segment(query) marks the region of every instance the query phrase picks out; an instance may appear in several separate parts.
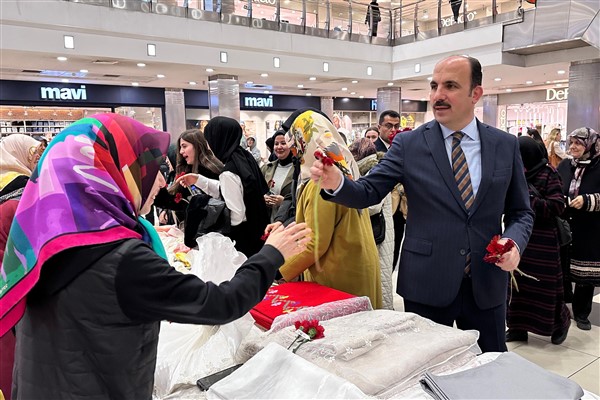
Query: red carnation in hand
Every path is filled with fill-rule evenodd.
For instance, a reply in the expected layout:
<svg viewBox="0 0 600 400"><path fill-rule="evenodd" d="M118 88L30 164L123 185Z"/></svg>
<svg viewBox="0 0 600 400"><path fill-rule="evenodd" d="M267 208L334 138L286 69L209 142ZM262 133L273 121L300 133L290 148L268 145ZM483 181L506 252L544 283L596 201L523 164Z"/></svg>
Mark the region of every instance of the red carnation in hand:
<svg viewBox="0 0 600 400"><path fill-rule="evenodd" d="M186 174L185 172L182 172L178 174L175 176L175 181Z"/></svg>
<svg viewBox="0 0 600 400"><path fill-rule="evenodd" d="M268 238L270 234L268 233L266 233L262 235L260 239L263 241L266 241Z"/></svg>
<svg viewBox="0 0 600 400"><path fill-rule="evenodd" d="M498 242L501 238L500 235L495 235L487 246L486 249L487 253L482 260L489 263L494 263L498 262L503 255L509 251L514 247L514 241L510 240L503 244L499 244Z"/></svg>
<svg viewBox="0 0 600 400"><path fill-rule="evenodd" d="M319 160L325 165L330 166L334 165L334 160L330 157L327 156L319 150L316 150L314 154L314 157Z"/></svg>
<svg viewBox="0 0 600 400"><path fill-rule="evenodd" d="M180 193L176 193L174 200L174 202L178 204L179 203L181 202L182 198L182 194Z"/></svg>

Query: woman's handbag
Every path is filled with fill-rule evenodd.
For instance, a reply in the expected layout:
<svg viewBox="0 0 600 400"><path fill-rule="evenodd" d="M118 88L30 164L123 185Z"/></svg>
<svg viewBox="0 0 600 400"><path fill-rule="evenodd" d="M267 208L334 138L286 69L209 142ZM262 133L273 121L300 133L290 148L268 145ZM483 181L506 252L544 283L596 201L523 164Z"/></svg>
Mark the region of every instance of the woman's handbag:
<svg viewBox="0 0 600 400"><path fill-rule="evenodd" d="M385 239L385 229L386 231L385 218L382 210L378 213L370 216L373 233L376 244L381 244Z"/></svg>
<svg viewBox="0 0 600 400"><path fill-rule="evenodd" d="M571 243L572 239L572 235L569 223L566 219L556 216L555 218L557 227L558 235L558 240L560 247L565 246ZM529 189L538 197L542 197L538 190L531 184L528 184Z"/></svg>
<svg viewBox="0 0 600 400"><path fill-rule="evenodd" d="M230 211L223 200L213 198L205 193L201 193L195 195L190 198L186 213L184 232L184 241L185 245L191 248L196 247L196 239L210 232L214 232L219 233L225 236L229 236L231 229L231 220Z"/></svg>

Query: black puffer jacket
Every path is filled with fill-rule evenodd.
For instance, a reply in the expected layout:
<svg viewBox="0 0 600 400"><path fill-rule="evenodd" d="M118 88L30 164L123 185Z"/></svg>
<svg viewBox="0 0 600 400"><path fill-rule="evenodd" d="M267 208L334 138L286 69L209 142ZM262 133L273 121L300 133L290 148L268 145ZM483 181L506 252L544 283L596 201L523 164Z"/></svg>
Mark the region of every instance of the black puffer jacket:
<svg viewBox="0 0 600 400"><path fill-rule="evenodd" d="M13 391L13 399L151 399L156 361L159 321L166 319L179 323L222 324L237 319L262 299L273 280L277 268L283 264L283 257L274 247L266 246L239 269L233 279L218 286L210 282L206 283L194 276L179 274L141 240L130 239L106 245L72 249L59 254L47 262L43 269L41 279L28 297L26 314L17 326L17 343Z"/></svg>

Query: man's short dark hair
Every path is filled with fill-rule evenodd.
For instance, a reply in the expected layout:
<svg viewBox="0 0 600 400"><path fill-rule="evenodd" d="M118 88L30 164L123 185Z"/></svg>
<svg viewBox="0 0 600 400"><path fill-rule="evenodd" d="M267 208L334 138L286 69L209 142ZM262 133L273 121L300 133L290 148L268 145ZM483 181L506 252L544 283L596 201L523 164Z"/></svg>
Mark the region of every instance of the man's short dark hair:
<svg viewBox="0 0 600 400"><path fill-rule="evenodd" d="M400 114L397 112L393 110L386 110L382 112L379 117L379 124L381 125L383 122L386 116L388 116L392 118L400 118Z"/></svg>
<svg viewBox="0 0 600 400"><path fill-rule="evenodd" d="M482 68L480 63L475 57L465 56L469 62L471 69L471 91L477 87L482 85Z"/></svg>

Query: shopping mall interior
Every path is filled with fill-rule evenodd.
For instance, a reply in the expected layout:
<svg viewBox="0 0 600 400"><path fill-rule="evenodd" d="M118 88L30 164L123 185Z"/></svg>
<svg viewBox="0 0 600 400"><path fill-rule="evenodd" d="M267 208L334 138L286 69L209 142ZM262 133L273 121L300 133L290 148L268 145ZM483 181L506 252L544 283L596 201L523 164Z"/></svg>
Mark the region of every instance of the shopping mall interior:
<svg viewBox="0 0 600 400"><path fill-rule="evenodd" d="M455 11L448 0L381 0L379 24L367 15L369 1L327 0L4 0L0 1L0 136L18 133L49 139L73 121L96 113L110 111L126 115L172 135L172 142L187 128L204 126L213 116L228 115L240 121L256 137L263 157L269 156L264 143L297 107L323 108L349 132L351 140L362 136L366 128L375 124L382 109L394 107L402 114L402 127L415 128L433 118L428 87L436 61L453 54L466 54L481 60L484 95L474 110L480 120L515 135L537 126L544 137L554 128L561 128L563 144L569 131L584 125L600 130L600 6L597 0L463 0ZM596 396L600 394L600 291L596 288L589 332L572 328L565 343L553 346L548 338L530 334L528 342L511 342L508 349L556 374L568 377ZM402 311L402 299L396 295L395 308Z"/></svg>

